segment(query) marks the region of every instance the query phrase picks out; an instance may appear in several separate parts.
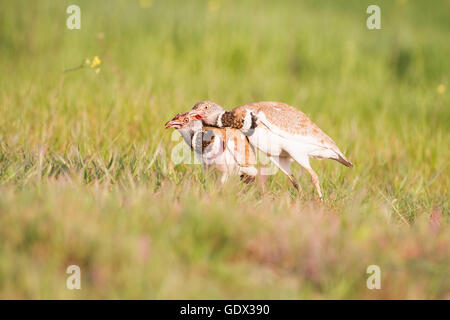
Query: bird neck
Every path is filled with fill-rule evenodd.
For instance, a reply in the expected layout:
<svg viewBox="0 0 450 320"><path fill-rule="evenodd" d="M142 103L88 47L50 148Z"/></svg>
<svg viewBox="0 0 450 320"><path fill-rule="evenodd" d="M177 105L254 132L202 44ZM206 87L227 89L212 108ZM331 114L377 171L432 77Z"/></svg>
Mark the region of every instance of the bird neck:
<svg viewBox="0 0 450 320"><path fill-rule="evenodd" d="M202 130L198 130L200 131L196 131L192 136L192 140L191 145L192 148L195 152L196 153L201 155L203 151L203 132Z"/></svg>
<svg viewBox="0 0 450 320"><path fill-rule="evenodd" d="M224 111L218 116L216 126L220 128L224 128L228 127L235 128L239 128L235 126L238 124L234 122L236 121L235 120L234 113L230 111Z"/></svg>
<svg viewBox="0 0 450 320"><path fill-rule="evenodd" d="M197 120L190 122L190 127L193 133L200 131L204 130L203 129L203 126L202 121L198 120Z"/></svg>
<svg viewBox="0 0 450 320"><path fill-rule="evenodd" d="M245 134L252 131L256 126L256 118L250 110L246 110L244 115L238 116L235 112L231 111L225 111L219 115L217 122L217 127L222 128L230 127L231 128L239 129Z"/></svg>
<svg viewBox="0 0 450 320"><path fill-rule="evenodd" d="M193 130L185 128L180 128L178 130L183 138L183 140L190 146L188 147L192 147L192 138L194 134Z"/></svg>

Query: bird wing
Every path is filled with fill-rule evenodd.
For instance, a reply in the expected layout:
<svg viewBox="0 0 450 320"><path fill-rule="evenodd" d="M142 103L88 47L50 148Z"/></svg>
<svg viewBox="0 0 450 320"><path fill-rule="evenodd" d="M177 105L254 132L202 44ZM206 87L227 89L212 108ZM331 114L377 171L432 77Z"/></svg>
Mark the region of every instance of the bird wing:
<svg viewBox="0 0 450 320"><path fill-rule="evenodd" d="M311 135L307 135L293 134L281 129L277 126L268 121L264 113L265 112L260 111L255 115L258 122L266 127L270 131L274 134L286 139L290 140L294 140L298 142L303 143L314 145L322 148L326 148L329 146L324 143L321 143L317 138Z"/></svg>
<svg viewBox="0 0 450 320"><path fill-rule="evenodd" d="M266 127L270 131L274 134L286 139L295 141L304 144L308 144L312 146L317 147L317 150L312 150L310 154L311 156L319 158L331 158L336 160L347 166L353 166L350 161L348 161L331 138L329 137L322 131L317 127L317 135L308 134L304 135L298 134L293 134L283 130L270 122L266 117L263 111L258 111L255 116L258 122Z"/></svg>

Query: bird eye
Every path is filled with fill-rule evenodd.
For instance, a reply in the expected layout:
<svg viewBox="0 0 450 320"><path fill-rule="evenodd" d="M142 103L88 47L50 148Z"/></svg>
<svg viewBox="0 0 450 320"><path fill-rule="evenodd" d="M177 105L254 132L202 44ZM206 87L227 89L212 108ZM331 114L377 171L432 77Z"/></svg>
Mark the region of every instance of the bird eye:
<svg viewBox="0 0 450 320"><path fill-rule="evenodd" d="M205 106L206 111L209 107L210 106Z"/></svg>
<svg viewBox="0 0 450 320"><path fill-rule="evenodd" d="M183 122L188 123L189 120L187 118L183 120L185 121Z"/></svg>

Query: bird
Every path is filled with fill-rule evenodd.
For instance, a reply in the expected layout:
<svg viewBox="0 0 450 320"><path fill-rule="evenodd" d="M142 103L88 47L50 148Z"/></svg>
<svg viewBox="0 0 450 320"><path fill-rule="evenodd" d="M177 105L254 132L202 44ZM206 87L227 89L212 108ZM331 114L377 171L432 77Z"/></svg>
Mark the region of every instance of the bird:
<svg viewBox="0 0 450 320"><path fill-rule="evenodd" d="M353 167L352 163L347 159L337 146L335 142L302 112L294 107L281 102L267 101L258 102L242 105L228 111L212 101L202 101L195 104L189 113L197 119L202 120L205 125L214 126L220 128L232 128L239 129L249 140L250 144L264 153L287 176L300 194L302 190L290 169L290 162L295 161L310 174L313 184L320 199L323 199L318 176L309 163L310 158L319 159L332 159L348 167Z"/></svg>
<svg viewBox="0 0 450 320"><path fill-rule="evenodd" d="M171 120L165 124L165 128L174 128L179 131L187 145L194 151L201 161L204 166L213 165L222 173L221 182L225 183L231 174L239 174L242 180L246 183L253 182L258 172L255 166L256 162L255 152L249 143L247 138L238 129L225 129L203 126L202 122L186 113L179 113Z"/></svg>

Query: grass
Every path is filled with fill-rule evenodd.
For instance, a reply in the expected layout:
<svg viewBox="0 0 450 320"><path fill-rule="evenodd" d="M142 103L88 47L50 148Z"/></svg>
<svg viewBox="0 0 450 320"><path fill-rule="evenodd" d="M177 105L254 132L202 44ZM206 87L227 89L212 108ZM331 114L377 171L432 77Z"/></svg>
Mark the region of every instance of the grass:
<svg viewBox="0 0 450 320"><path fill-rule="evenodd" d="M82 30L68 30L65 26L67 1L2 1L0 17L0 252L0 298L152 298L307 298L385 298L450 298L449 151L450 2L444 1L378 1L382 16L382 30L368 31L365 25L367 1L287 1L280 3L265 1L77 1L82 11ZM300 198L282 173L270 177L265 186L243 186L234 178L222 187L213 172L202 173L199 166L173 163L170 152L182 141L177 134L163 129L163 124L177 112L189 110L196 101L211 99L227 108L259 100L279 100L300 108L335 140L355 166L352 170L331 161L316 161L312 164L321 179L325 202L316 201L308 175L300 177L304 193ZM71 263L81 267L82 290L66 290L66 269ZM380 265L382 290L368 290L366 268L371 264ZM66 73L96 55L102 60L98 73L90 66ZM300 169L294 165L295 175L300 176Z"/></svg>

